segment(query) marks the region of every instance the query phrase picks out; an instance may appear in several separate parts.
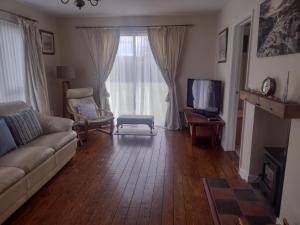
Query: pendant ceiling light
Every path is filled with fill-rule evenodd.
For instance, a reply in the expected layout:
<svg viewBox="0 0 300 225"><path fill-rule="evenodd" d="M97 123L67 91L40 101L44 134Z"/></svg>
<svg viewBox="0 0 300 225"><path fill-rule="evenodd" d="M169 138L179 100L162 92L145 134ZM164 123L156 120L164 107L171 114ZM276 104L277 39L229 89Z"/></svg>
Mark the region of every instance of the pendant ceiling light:
<svg viewBox="0 0 300 225"><path fill-rule="evenodd" d="M76 6L80 9L84 6L85 6L85 1L91 2L89 3L93 6L97 6L101 0L73 0ZM67 4L71 1L69 0L62 0L60 1L64 4Z"/></svg>

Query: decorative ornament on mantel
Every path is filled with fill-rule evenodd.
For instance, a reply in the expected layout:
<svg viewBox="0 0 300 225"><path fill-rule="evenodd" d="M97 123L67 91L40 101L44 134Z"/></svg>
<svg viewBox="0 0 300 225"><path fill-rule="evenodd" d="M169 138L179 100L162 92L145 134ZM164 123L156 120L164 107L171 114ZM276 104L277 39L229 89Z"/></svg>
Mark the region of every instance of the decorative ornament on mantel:
<svg viewBox="0 0 300 225"><path fill-rule="evenodd" d="M290 74L290 70L288 73L286 82L284 92L282 99L283 104L284 103L287 103L288 97L289 88Z"/></svg>
<svg viewBox="0 0 300 225"><path fill-rule="evenodd" d="M261 89L261 94L267 97L272 96L275 94L276 88L276 83L275 79L268 77L263 81Z"/></svg>
<svg viewBox="0 0 300 225"><path fill-rule="evenodd" d="M85 1L91 2L90 3L91 5L95 7L96 6L100 3L101 0L73 0L75 5L80 9L84 6L85 6ZM67 4L71 1L69 0L62 0L60 1L64 4Z"/></svg>

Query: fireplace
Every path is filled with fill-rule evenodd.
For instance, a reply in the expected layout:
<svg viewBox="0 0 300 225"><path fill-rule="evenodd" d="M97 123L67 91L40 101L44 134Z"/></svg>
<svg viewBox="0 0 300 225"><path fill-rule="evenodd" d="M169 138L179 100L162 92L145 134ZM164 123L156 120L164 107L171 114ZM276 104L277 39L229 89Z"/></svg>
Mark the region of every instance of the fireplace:
<svg viewBox="0 0 300 225"><path fill-rule="evenodd" d="M261 180L260 185L262 191L265 195L269 201L275 212L278 217L280 212L282 191L283 187L285 167L286 161L286 156L287 154L286 149L282 148L266 147L265 149L263 163L263 168Z"/></svg>

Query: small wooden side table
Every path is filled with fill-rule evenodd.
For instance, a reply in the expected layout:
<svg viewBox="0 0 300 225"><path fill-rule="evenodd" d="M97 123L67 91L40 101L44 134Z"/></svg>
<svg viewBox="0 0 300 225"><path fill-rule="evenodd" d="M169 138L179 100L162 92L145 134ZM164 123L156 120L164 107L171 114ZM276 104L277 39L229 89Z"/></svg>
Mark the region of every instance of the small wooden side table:
<svg viewBox="0 0 300 225"><path fill-rule="evenodd" d="M217 117L217 121L210 121L209 118L208 118L204 116L193 112L193 110L187 109L184 112L185 121L189 128L190 133L192 141L192 144L196 144L198 136L199 137L210 137L212 141L212 146L215 147L217 143L218 144L220 143L222 136L222 129L225 125L225 122L219 117Z"/></svg>

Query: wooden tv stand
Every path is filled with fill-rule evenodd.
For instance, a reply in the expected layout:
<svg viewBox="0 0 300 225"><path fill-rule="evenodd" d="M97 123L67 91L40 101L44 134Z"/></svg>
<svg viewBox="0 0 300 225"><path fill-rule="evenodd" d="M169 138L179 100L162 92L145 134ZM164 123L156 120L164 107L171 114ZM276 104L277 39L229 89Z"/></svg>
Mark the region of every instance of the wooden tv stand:
<svg viewBox="0 0 300 225"><path fill-rule="evenodd" d="M190 133L193 145L197 142L197 138L200 137L207 137L211 138L211 142L213 147L215 147L217 143L218 144L219 144L222 137L222 128L224 127L225 123L220 117L217 117L218 121L211 121L206 117L199 114L195 113L190 109L185 109L184 112L185 121L189 128Z"/></svg>

